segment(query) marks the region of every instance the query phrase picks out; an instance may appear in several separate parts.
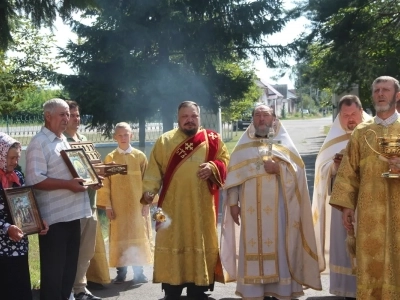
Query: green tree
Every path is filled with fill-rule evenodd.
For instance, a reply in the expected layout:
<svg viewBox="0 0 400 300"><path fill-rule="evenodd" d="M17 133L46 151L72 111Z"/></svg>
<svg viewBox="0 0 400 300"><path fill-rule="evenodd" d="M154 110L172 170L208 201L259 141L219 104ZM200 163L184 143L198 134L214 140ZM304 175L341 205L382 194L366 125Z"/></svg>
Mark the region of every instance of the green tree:
<svg viewBox="0 0 400 300"><path fill-rule="evenodd" d="M0 113L9 113L15 111L19 102L23 101L27 91L36 90L38 86L44 85L47 83L45 79L50 73L54 71L55 67L51 62L50 51L50 46L53 40L52 35L43 35L28 22L20 20L18 29L12 32L13 42L10 46L8 52L0 52Z"/></svg>
<svg viewBox="0 0 400 300"><path fill-rule="evenodd" d="M330 88L335 92L343 92L353 84L358 84L360 91L360 97L364 104L370 102L371 91L370 87L373 80L380 75L388 75L399 78L400 72L400 62L398 58L400 54L400 38L398 34L398 27L400 15L400 1L344 0L336 1L322 0L304 1L303 11L311 20L311 33L305 36L299 41L301 46L298 55L299 61L307 66L302 75L303 82L312 82L321 88Z"/></svg>
<svg viewBox="0 0 400 300"><path fill-rule="evenodd" d="M16 105L17 111L24 114L43 114L43 103L52 98L62 98L62 99L66 98L64 92L59 89L48 89L37 87L24 91L23 90L22 98L23 100Z"/></svg>
<svg viewBox="0 0 400 300"><path fill-rule="evenodd" d="M25 17L30 19L35 28L39 28L43 25L51 28L58 15L65 20L70 19L72 14L80 9L82 9L95 6L95 0L45 0L38 1L36 0L0 0L0 50L5 51L9 48L9 43L13 41L13 37L12 32L16 30L19 26L19 21L20 17Z"/></svg>
<svg viewBox="0 0 400 300"><path fill-rule="evenodd" d="M251 54L263 56L269 65L274 65L278 59L291 51L290 47L268 45L264 37L280 31L287 21L280 1L268 0L245 1L217 0L197 0L179 1L143 0L135 2L99 0L99 11L87 10L86 15L96 18L91 27L73 21L72 28L80 36L79 44L70 43L61 53L76 71L77 75L59 78L74 98L80 101L82 108L93 115L93 126L104 126L105 130L118 120L138 120L142 132L145 118L159 110L162 114L164 131L172 127L177 104L184 100L191 99L206 107L216 108L220 105L227 106L231 99L241 98L251 84L251 77L237 76L224 66L240 62Z"/></svg>

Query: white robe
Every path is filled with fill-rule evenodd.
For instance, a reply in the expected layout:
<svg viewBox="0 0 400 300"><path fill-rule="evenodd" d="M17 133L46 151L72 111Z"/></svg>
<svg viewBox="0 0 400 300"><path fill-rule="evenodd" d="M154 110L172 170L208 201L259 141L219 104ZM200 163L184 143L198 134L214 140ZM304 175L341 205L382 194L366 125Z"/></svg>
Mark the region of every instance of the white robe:
<svg viewBox="0 0 400 300"><path fill-rule="evenodd" d="M317 245L319 268L321 272L330 273L330 287L329 292L334 295L346 297L356 297L356 278L353 274L353 269L355 266L355 259L351 259L347 253L346 242L347 233L342 223L342 214L339 210L333 209L328 205L330 197L330 192L332 188L332 181L334 177L333 170L333 158L335 154L340 152L346 148L351 132L346 132L342 127L340 123L339 116L337 116L321 148L316 160L315 167L314 189L312 205L313 222ZM364 121L372 118L364 112L363 117ZM329 259L329 266L325 263Z"/></svg>
<svg viewBox="0 0 400 300"><path fill-rule="evenodd" d="M279 161L280 169L280 176L268 174L264 170L262 160L259 154L260 139L253 138L248 134L254 128L251 124L241 138L233 151L228 169L228 173L224 188L224 211L221 241L221 260L227 281L237 280L236 294L245 299L262 299L268 295L284 299L296 298L303 294L303 286L307 286L321 291L321 284L316 251L315 238L312 226L311 209L305 173L304 164L286 131L277 120L278 125L274 139L282 143L273 147L273 156ZM241 227L235 224L230 214L230 205L235 204L232 199L227 199L227 191L238 192L241 210Z"/></svg>

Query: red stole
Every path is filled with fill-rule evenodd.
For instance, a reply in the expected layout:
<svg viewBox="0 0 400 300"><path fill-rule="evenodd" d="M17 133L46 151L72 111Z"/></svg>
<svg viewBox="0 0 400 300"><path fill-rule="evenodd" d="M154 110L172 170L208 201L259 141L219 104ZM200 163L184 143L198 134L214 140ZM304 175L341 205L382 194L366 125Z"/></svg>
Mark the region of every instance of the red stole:
<svg viewBox="0 0 400 300"><path fill-rule="evenodd" d="M219 146L219 141L218 134L210 130L203 129L193 136L185 140L175 148L172 155L169 160L163 180L162 187L159 197L158 203L158 207L162 207L163 202L171 180L175 172L181 164L193 154L203 142L206 142L207 148L207 156L205 162L209 162L215 160ZM213 195L216 214L218 218L218 213L219 189L218 185L209 180L208 181L208 186L210 191ZM219 161L214 161L214 163L218 169L223 169L223 179L225 179L225 167L223 163Z"/></svg>

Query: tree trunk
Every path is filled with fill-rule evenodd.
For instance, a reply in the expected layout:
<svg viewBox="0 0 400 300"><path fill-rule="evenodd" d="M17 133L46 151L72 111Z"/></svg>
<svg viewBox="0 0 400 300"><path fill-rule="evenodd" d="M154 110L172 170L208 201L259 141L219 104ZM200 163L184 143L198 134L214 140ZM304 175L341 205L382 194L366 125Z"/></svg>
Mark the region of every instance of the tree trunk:
<svg viewBox="0 0 400 300"><path fill-rule="evenodd" d="M175 115L173 111L175 111L169 107L168 106L168 102L166 101L164 101L162 105L161 113L162 117L163 127L163 133L173 129L174 127L174 115Z"/></svg>

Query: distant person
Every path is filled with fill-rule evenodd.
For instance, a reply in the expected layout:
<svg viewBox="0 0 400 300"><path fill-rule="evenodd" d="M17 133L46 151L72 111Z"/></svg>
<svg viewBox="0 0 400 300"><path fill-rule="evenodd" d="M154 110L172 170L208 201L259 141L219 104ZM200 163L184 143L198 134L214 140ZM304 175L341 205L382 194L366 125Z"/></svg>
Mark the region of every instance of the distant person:
<svg viewBox="0 0 400 300"><path fill-rule="evenodd" d="M330 204L342 212L342 221L347 231L353 231L356 226L357 292L356 298L361 300L390 299L400 299L400 278L398 274L400 259L399 251L400 239L400 215L399 202L400 188L399 179L393 178L386 178L381 175L391 169L393 173L400 173L400 159L398 155L386 161L374 151L381 151L377 137L397 137L400 133L400 122L399 115L396 111L396 101L400 101L400 85L398 80L389 76L382 76L375 79L372 84L372 94L375 110L377 114L373 119L360 124L354 129L346 148L343 158L337 173L330 200ZM353 217L357 210L357 220Z"/></svg>
<svg viewBox="0 0 400 300"><path fill-rule="evenodd" d="M224 183L226 167L229 159L229 154L219 135L213 131L200 128L200 108L195 102L185 101L178 106L178 128L165 133L157 139L150 156L149 165L144 178L144 192L142 202L150 204L162 186L158 203L167 216L167 222L157 226L153 283L161 283L167 300L175 300L180 298L183 288L187 287L187 294L189 298L197 300L207 299L206 291L213 290L215 281L223 281L221 268L218 268L219 252L216 222L217 221L215 197L219 192L219 188Z"/></svg>
<svg viewBox="0 0 400 300"><path fill-rule="evenodd" d="M4 133L0 133L0 293L2 299L23 300L32 300L31 286L28 257L28 238L20 228L13 224L9 211L10 211L4 195L4 188L10 188L19 187L24 185L24 178L22 173L16 169L21 152L21 144L17 141ZM48 229L47 223L43 221L45 228L40 234L46 234Z"/></svg>
<svg viewBox="0 0 400 300"><path fill-rule="evenodd" d="M110 281L109 271L104 242L100 226L98 220L96 205L96 190L92 189L88 189L90 204L92 212L92 216L80 219L81 233L79 255L77 269L73 290L75 300L95 300L100 298L93 295L87 288L87 279L101 285ZM77 102L70 100L66 100L70 111L70 119L66 129L63 134L66 136L68 142L83 142L88 141L86 137L79 133L80 121L80 115L79 106ZM96 269L96 277L90 278L87 274L89 266Z"/></svg>
<svg viewBox="0 0 400 300"><path fill-rule="evenodd" d="M128 175L124 175L118 174L107 177L104 181L104 187L98 191L98 206L106 209L106 213L110 222L109 237L109 266L117 268L117 275L112 282L119 285L126 280L128 266L132 266L134 275L133 279L134 283L147 283L148 280L144 273L143 265L149 265L153 263L151 223L148 205L139 204L142 193L142 179L147 166L147 159L144 153L139 150L132 147L130 143L133 136L131 126L125 122L115 124L114 138L118 143L118 147L106 156L104 162L107 163L127 164Z"/></svg>
<svg viewBox="0 0 400 300"><path fill-rule="evenodd" d="M312 223L311 208L304 163L283 125L275 118L272 107L257 104L253 112L253 121L239 140L231 155L226 181L224 187L224 214L221 228L221 260L226 272L227 281L237 280L236 294L245 299L257 300L269 297L276 299L292 299L304 295L303 287L322 290L314 234Z"/></svg>
<svg viewBox="0 0 400 300"><path fill-rule="evenodd" d="M47 235L39 236L41 281L40 294L40 300L65 300L70 297L76 273L80 241L80 219L90 217L91 211L87 187L81 184L84 180L80 178L73 178L60 153L61 150L71 149L63 133L67 126L70 115L68 104L63 99L50 99L43 104L45 124L37 134L33 137L26 150L26 185L33 185L41 216L48 223L50 228Z"/></svg>
<svg viewBox="0 0 400 300"><path fill-rule="evenodd" d="M341 212L335 209L332 210L329 204L330 197L334 180L342 159L343 154L352 132L362 121L370 120L372 118L368 114L363 112L362 105L358 97L354 95L345 95L339 100L338 107L339 112L332 125L318 154L315 165L314 191L312 205L312 212L318 252L319 266L321 272L327 268L325 259L325 255L329 255L330 286L329 291L333 295L345 297L349 299L356 297L356 278L353 272L355 265L354 261L347 252L346 240L347 236L347 232L342 225L342 216Z"/></svg>

